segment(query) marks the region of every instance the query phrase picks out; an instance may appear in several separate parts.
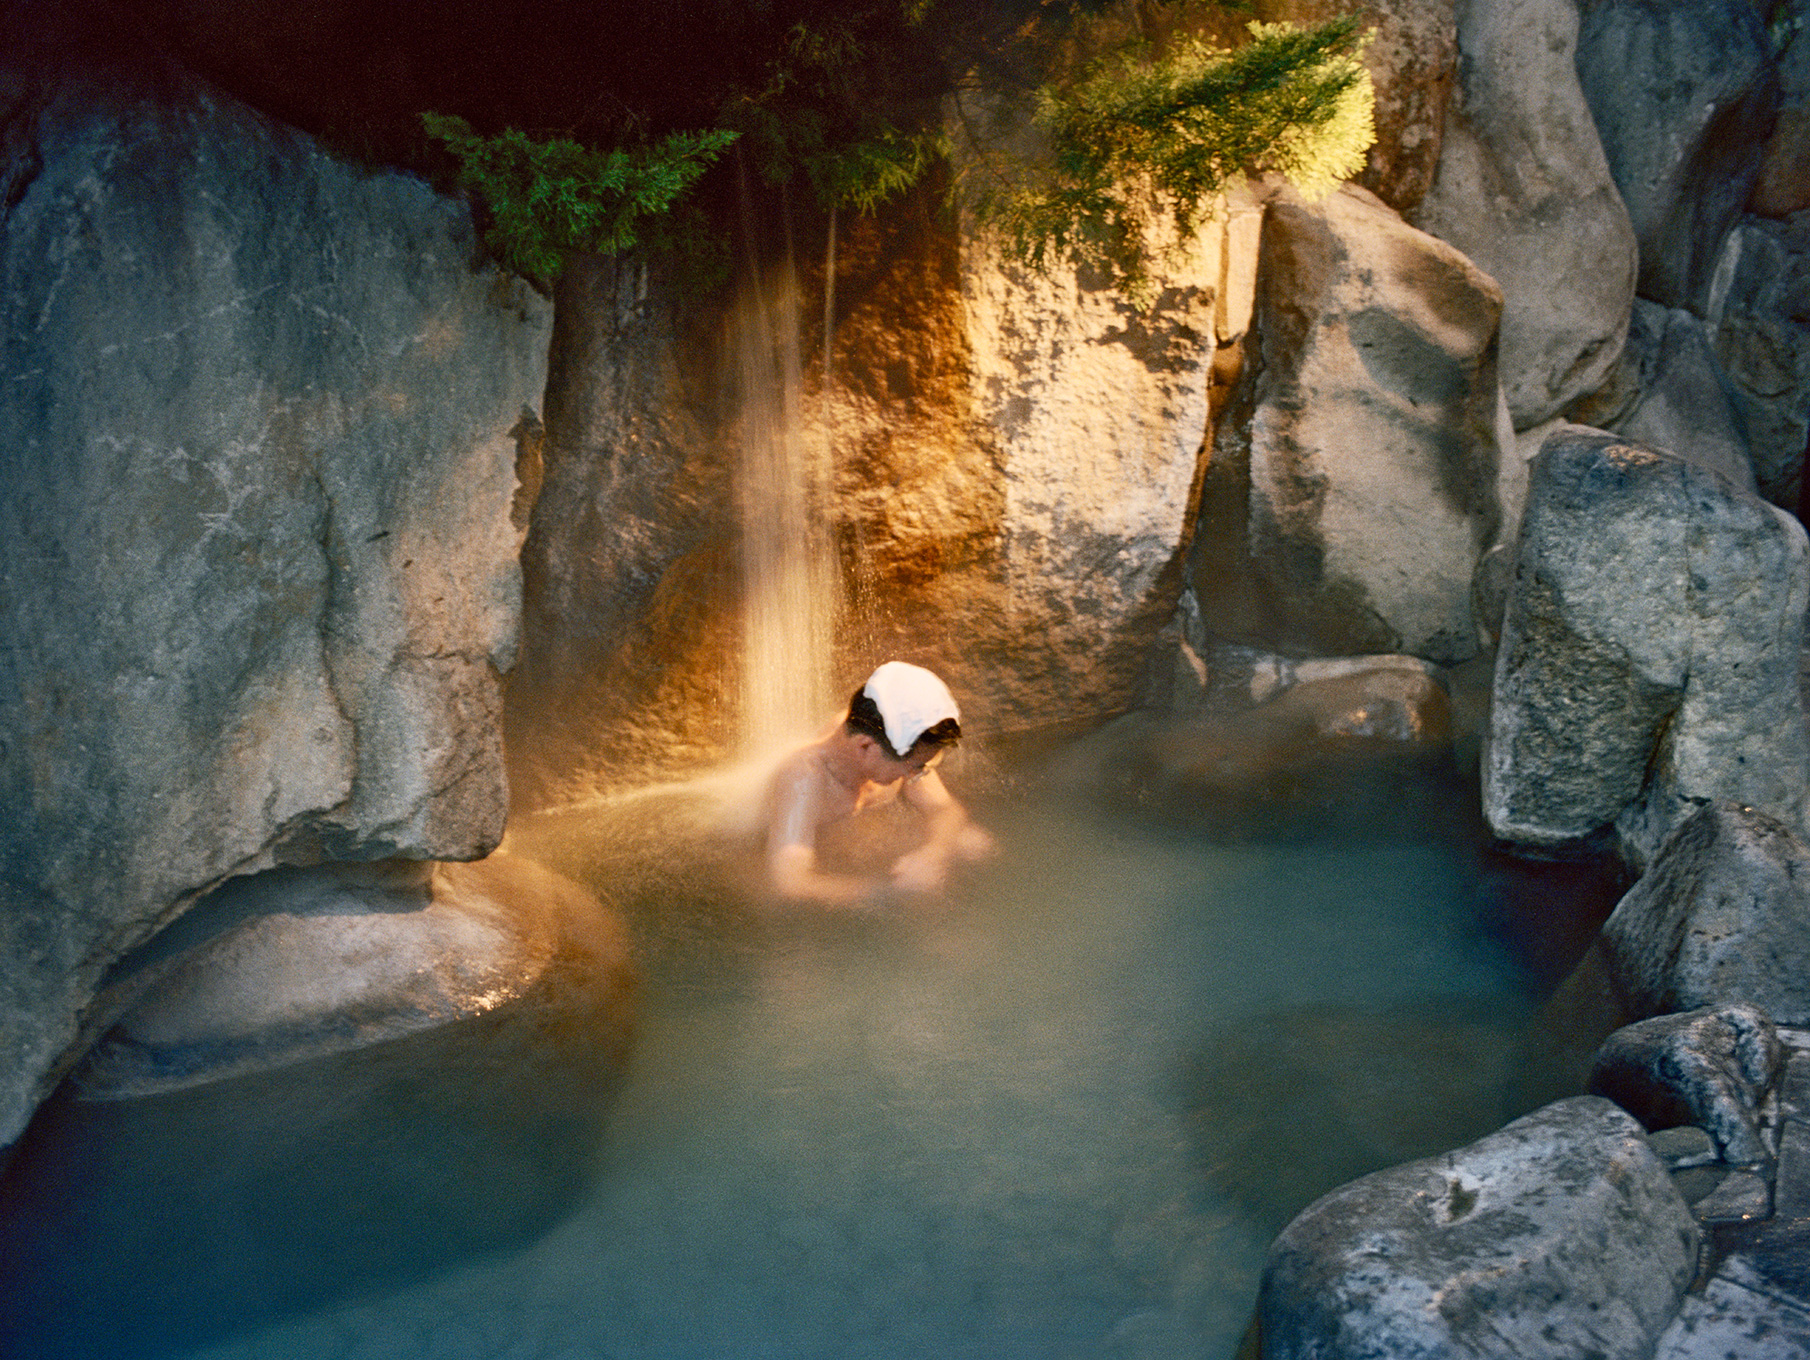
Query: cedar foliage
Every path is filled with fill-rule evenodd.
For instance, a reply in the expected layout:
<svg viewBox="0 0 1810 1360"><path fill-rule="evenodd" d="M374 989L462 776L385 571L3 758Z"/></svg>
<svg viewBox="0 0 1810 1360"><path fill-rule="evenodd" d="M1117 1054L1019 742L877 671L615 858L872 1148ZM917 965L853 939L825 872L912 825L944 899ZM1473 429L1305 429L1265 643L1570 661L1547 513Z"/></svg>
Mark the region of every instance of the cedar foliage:
<svg viewBox="0 0 1810 1360"><path fill-rule="evenodd" d="M482 196L490 215L484 242L509 270L550 283L562 273L567 254L576 251L617 254L638 244L650 220L668 211L738 136L726 128L673 133L641 148L590 149L567 137L538 141L511 127L495 138L478 135L464 119L429 112L422 115L423 126L459 160L462 182Z"/></svg>
<svg viewBox="0 0 1810 1360"><path fill-rule="evenodd" d="M1136 48L1109 54L1068 84L1046 84L1035 93L1033 123L1049 143L1047 161L1005 164L996 153L982 156L980 170L989 182L973 196L979 219L1000 234L1008 256L1044 272L1060 261L1093 268L1136 301L1148 301L1156 259L1187 241L1214 209L1218 194L1235 175L1271 170L1285 174L1309 197L1321 196L1361 169L1373 137L1371 81L1357 59L1362 42L1353 16L1312 28L1251 22L1249 44L1229 51L1184 39L1168 55L1150 61Z"/></svg>

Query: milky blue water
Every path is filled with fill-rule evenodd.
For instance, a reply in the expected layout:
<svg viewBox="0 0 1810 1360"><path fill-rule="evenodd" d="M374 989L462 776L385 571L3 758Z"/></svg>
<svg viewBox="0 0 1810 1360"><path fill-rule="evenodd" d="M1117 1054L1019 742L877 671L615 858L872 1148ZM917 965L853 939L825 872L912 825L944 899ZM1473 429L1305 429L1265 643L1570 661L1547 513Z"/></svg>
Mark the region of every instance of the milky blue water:
<svg viewBox="0 0 1810 1360"><path fill-rule="evenodd" d="M1228 824L1061 803L1021 784L980 803L1004 850L937 905L866 914L761 912L680 869L654 803L634 814L642 866L625 872L621 836L573 816L542 833L546 858L617 897L644 976L628 1057L582 1000L387 1049L147 1101L47 1106L6 1181L0 1216L0 1353L20 1357L194 1356L218 1360L715 1360L725 1358L1232 1357L1248 1322L1267 1242L1313 1196L1362 1172L1465 1142L1503 1121L1502 1087L1537 987L1503 938L1462 784L1433 774L1315 813Z"/></svg>

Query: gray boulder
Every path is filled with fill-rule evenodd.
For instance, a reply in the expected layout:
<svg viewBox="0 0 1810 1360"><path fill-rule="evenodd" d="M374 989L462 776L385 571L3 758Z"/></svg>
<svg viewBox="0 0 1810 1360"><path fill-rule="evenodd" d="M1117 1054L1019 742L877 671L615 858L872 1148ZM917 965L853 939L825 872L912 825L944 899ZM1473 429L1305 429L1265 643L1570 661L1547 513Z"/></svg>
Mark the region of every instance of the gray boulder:
<svg viewBox="0 0 1810 1360"><path fill-rule="evenodd" d="M179 1089L388 1041L481 1015L526 998L547 977L560 953L582 953L587 980L619 988L631 986L626 939L593 895L528 861L500 852L474 863L388 862L275 870L234 881L215 892L120 970L112 989L137 997L71 1076L77 1090L86 1099L120 1099Z"/></svg>
<svg viewBox="0 0 1810 1360"><path fill-rule="evenodd" d="M1550 418L1603 383L1616 364L1636 287L1636 244L1626 209L1615 186L1574 66L1578 16L1571 0L1461 0L1457 7L1460 82L1447 120L1437 180L1410 220L1459 249L1501 285L1506 300L1501 327L1501 375L1515 427L1520 430Z"/></svg>
<svg viewBox="0 0 1810 1360"><path fill-rule="evenodd" d="M1495 336L1501 296L1493 283L1452 248L1408 226L1369 193L1349 186L1315 206L1286 198L1273 203L1264 230L1259 309L1263 364L1254 386L1244 535L1250 581L1197 558L1192 583L1208 631L1237 638L1239 592L1254 589L1271 615L1262 641L1280 649L1322 655L1407 652L1442 664L1464 660L1478 649L1469 596L1475 564L1498 530Z"/></svg>
<svg viewBox="0 0 1810 1360"><path fill-rule="evenodd" d="M513 661L520 602L517 437L543 384L549 309L528 289L479 266L469 210L411 177L361 170L170 71L144 82L116 70L48 77L37 67L0 72L18 152L0 239L0 562L0 818L8 827L0 901L0 1143L10 1142L64 1059L101 971L220 881L264 868L334 859L477 857L500 838L506 802L500 733L501 675Z"/></svg>
<svg viewBox="0 0 1810 1360"><path fill-rule="evenodd" d="M1766 145L1760 173L1749 202L1750 211L1778 218L1810 207L1810 0L1786 0L1773 8L1769 24L1773 37L1785 45L1779 60L1780 103L1778 120Z"/></svg>
<svg viewBox="0 0 1810 1360"><path fill-rule="evenodd" d="M1783 1072L1784 1052L1772 1023L1761 1009L1747 1004L1732 1004L1652 1017L1615 1031L1596 1054L1588 1081L1589 1092L1613 1100L1652 1130L1692 1126L1708 1131L1726 1162L1745 1165L1767 1162L1770 1156L1761 1130L1762 1103Z"/></svg>
<svg viewBox="0 0 1810 1360"><path fill-rule="evenodd" d="M1561 846L1613 825L1631 864L1643 865L1674 825L1708 800L1727 798L1762 808L1796 827L1805 823L1807 749L1797 671L1807 596L1805 531L1792 518L1694 462L1609 435L1566 426L1554 434L1534 461L1497 665L1484 774L1485 814L1498 837L1531 846Z"/></svg>
<svg viewBox="0 0 1810 1360"><path fill-rule="evenodd" d="M1759 174L1778 99L1777 69L1759 6L1722 0L1580 0L1576 71L1639 244L1641 295L1669 306L1701 310L1724 237L1739 217Z"/></svg>
<svg viewBox="0 0 1810 1360"><path fill-rule="evenodd" d="M1735 485L1751 492L1757 489L1746 436L1702 321L1685 309L1666 309L1642 299L1636 301L1627 349L1642 369L1641 384L1627 413L1605 427L1632 440L1675 453L1721 474Z"/></svg>
<svg viewBox="0 0 1810 1360"><path fill-rule="evenodd" d="M1695 1272L1700 1235L1697 1223L1634 1119L1606 1100L1586 1095L1548 1105L1457 1151L1373 1173L1331 1192L1295 1218L1271 1246L1258 1302L1263 1360L1528 1360L1642 1360L1670 1320Z"/></svg>
<svg viewBox="0 0 1810 1360"><path fill-rule="evenodd" d="M1810 436L1810 213L1799 213L1782 223L1749 216L1727 237L1713 282L1706 316L1715 354L1729 382L1748 438L1755 477L1761 493L1776 504L1795 509L1801 500L1805 446Z"/></svg>
<svg viewBox="0 0 1810 1360"><path fill-rule="evenodd" d="M1601 934L1611 981L1628 1015L1644 1017L1744 1002L1761 1008L1780 1025L1810 1025L1810 902L1802 885L1810 879L1810 851L1798 831L1751 807L1716 800L1680 825L1604 924Z"/></svg>

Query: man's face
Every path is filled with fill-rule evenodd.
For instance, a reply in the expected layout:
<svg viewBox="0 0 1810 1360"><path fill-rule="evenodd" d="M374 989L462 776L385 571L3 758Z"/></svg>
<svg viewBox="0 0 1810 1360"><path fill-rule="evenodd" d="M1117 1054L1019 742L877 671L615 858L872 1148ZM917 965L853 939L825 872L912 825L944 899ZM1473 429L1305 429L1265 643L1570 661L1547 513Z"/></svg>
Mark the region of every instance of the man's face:
<svg viewBox="0 0 1810 1360"><path fill-rule="evenodd" d="M867 777L871 782L885 784L916 777L939 762L944 752L941 748L917 751L903 760L893 757L879 742L863 734L858 740L866 749Z"/></svg>

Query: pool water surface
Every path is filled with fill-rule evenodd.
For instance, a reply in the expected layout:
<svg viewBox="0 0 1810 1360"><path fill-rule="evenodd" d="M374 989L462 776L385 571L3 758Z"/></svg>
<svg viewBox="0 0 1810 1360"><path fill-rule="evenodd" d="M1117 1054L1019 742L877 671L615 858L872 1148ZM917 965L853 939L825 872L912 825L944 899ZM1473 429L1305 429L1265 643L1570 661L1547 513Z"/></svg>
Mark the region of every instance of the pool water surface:
<svg viewBox="0 0 1810 1360"><path fill-rule="evenodd" d="M521 1017L184 1094L101 1106L58 1097L42 1112L8 1176L0 1223L0 1353L21 1357L185 1356L222 1360L785 1360L1232 1357L1247 1326L1268 1241L1317 1194L1366 1171L1461 1144L1503 1123L1505 1083L1540 987L1498 928L1468 788L1447 771L1420 769L1351 803L1232 826L1060 798L1021 778L974 800L1003 853L959 880L943 902L865 912L761 911L688 871L659 826L666 803L550 818L512 834L512 846L593 885L622 914L642 972L632 1043ZM638 829L631 870L617 829L627 815Z"/></svg>

